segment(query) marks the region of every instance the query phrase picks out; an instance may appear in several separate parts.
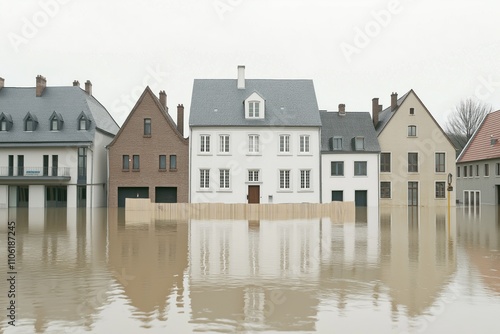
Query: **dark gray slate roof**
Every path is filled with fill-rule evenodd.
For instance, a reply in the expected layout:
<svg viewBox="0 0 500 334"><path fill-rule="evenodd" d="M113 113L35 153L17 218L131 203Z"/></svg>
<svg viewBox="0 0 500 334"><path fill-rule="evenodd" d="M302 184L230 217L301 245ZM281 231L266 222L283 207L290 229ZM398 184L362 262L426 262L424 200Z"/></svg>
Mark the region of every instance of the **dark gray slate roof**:
<svg viewBox="0 0 500 334"><path fill-rule="evenodd" d="M397 106L394 111L391 111L391 106L383 110L379 113L379 121L375 127L378 137L392 117L397 111L399 107L403 102L409 94L411 90L405 94L398 99L397 102Z"/></svg>
<svg viewBox="0 0 500 334"><path fill-rule="evenodd" d="M329 112L321 110L320 113L322 123L321 136L321 151L325 153L327 152L334 153L356 152L353 147L353 138L360 136L365 138L365 148L364 152L380 152L380 148L377 137L370 114L369 112L346 112L345 116L340 116L338 112ZM334 151L330 150L330 138L337 137L337 136L342 137L343 149Z"/></svg>
<svg viewBox="0 0 500 334"><path fill-rule="evenodd" d="M41 97L36 97L35 88L27 88L5 87L0 90L0 113L8 114L12 119L12 128L7 132L0 132L0 146L20 146L29 144L40 145L47 143L57 146L66 143L77 143L93 141L96 129L115 135L120 128L108 112L94 97L90 96L79 87L70 86L68 87L46 87ZM38 122L36 130L32 132L24 132L24 120L28 112L36 118ZM49 119L53 115L54 111L63 118L62 130L58 131L50 131ZM90 121L90 128L86 131L78 131L78 119L82 111Z"/></svg>
<svg viewBox="0 0 500 334"><path fill-rule="evenodd" d="M194 79L189 125L196 126L321 126L314 86L312 80L282 80L260 79L245 79L245 89L237 89L237 79ZM265 101L265 119L245 119L243 101L256 91Z"/></svg>

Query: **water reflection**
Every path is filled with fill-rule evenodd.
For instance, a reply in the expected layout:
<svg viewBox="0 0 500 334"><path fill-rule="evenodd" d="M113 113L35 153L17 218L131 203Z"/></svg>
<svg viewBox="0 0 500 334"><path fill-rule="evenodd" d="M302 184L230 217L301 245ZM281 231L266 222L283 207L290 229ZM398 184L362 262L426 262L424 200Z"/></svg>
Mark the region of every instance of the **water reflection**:
<svg viewBox="0 0 500 334"><path fill-rule="evenodd" d="M84 210L54 208L40 209L16 208L2 211L2 216L16 222L16 233L17 251L16 268L18 272L16 286L18 291L16 295L18 324L31 328L28 332L45 332L58 331L52 326L53 322L70 323L84 323L80 320L94 316L98 309L106 303L105 299L90 298L108 289L107 273L105 268L106 254L106 210L94 210L88 213ZM0 288L3 293L7 289L3 279ZM2 244L6 237L2 235Z"/></svg>
<svg viewBox="0 0 500 334"><path fill-rule="evenodd" d="M227 220L157 221L148 213L136 212L126 216L122 210L21 209L0 211L0 218L16 220L18 237L19 309L20 328L27 332L69 332L120 333L205 332L419 332L425 330L433 317L442 317L443 308L466 295L471 303L458 303L445 312L450 328L460 331L463 311L476 318L482 313L463 305L476 304L500 312L500 213L498 207L457 208L449 218L446 208L403 208L358 211L355 223L334 223L327 218L304 220ZM3 321L0 327L5 333L15 332ZM6 291L6 281L0 281L0 291ZM498 325L486 321L492 329ZM7 238L3 229L2 241ZM5 262L0 267L5 272Z"/></svg>
<svg viewBox="0 0 500 334"><path fill-rule="evenodd" d="M168 298L174 292L179 308L183 306L182 296L184 291L183 280L184 272L187 267L187 254L188 226L187 222L165 221L139 221L135 219L130 221L124 221L123 209L110 209L108 222L109 228L109 270L134 309L132 311L135 317L140 319L143 327L149 327L153 318L162 321L167 320Z"/></svg>

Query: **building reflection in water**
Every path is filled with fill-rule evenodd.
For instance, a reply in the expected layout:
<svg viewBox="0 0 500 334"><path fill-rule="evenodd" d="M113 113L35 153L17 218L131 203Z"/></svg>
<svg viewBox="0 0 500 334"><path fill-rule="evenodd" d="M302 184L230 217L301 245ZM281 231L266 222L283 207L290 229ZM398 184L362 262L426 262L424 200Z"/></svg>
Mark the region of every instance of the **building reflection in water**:
<svg viewBox="0 0 500 334"><path fill-rule="evenodd" d="M467 256L472 264L479 272L479 278L484 284L490 292L500 296L500 206L485 205L481 206L462 207L457 211L457 236L461 245L466 251Z"/></svg>
<svg viewBox="0 0 500 334"><path fill-rule="evenodd" d="M93 319L106 302L105 298L95 298L99 293L108 289L107 281L100 278L106 275L106 211L98 209L84 209L48 208L37 209L29 208L13 208L2 210L2 214L16 222L17 263L17 288L16 301L18 306L17 315L18 319L17 327L26 332L59 332L69 325L89 328ZM7 291L3 279L0 287L1 291Z"/></svg>
<svg viewBox="0 0 500 334"><path fill-rule="evenodd" d="M403 330L412 331L405 322L425 315L441 298L456 270L457 241L464 245L490 289L499 293L498 277L490 268L500 268L498 257L500 227L498 210L481 209L482 223L470 223L478 217L457 209L459 216L453 215L448 223L446 208L439 209L402 207L360 212L355 223L334 223L327 218L304 220L228 220L156 221L149 215L135 213L126 217L122 209L111 209L107 212L52 209L40 212L23 209L8 212L18 223L18 255L22 268L20 304L24 305L19 315L36 331L56 332L62 324L92 331L102 309L112 309L113 314L137 321L138 331L179 323L179 317L185 320L179 332L206 331L244 332L253 331L322 331L327 329L324 319L341 331L353 330L353 319L362 319L368 311L372 314L387 314L394 328L400 325ZM359 330L366 329L366 323L359 321ZM484 218L489 215L492 223L486 225ZM1 281L0 288L5 291L6 283ZM115 322L114 318L104 320L107 324Z"/></svg>
<svg viewBox="0 0 500 334"><path fill-rule="evenodd" d="M144 327L149 327L153 320L165 321L167 317L169 296L174 293L178 308L183 306L184 280L184 273L187 267L187 257L188 223L184 221L163 221L153 220L147 215L127 215L126 220L123 209L109 209L108 216L109 240L109 269L117 285L128 299L133 309L133 316L141 321Z"/></svg>

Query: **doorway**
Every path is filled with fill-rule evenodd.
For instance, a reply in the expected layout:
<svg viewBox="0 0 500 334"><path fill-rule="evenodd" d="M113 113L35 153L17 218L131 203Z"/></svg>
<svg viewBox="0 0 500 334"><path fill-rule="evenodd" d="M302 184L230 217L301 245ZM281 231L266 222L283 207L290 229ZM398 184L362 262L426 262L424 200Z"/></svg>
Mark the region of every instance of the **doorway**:
<svg viewBox="0 0 500 334"><path fill-rule="evenodd" d="M418 206L418 182L411 181L409 182L408 183L408 206Z"/></svg>
<svg viewBox="0 0 500 334"><path fill-rule="evenodd" d="M248 193L247 197L248 201L248 204L259 204L260 202L260 186L256 185L249 185L248 188Z"/></svg>
<svg viewBox="0 0 500 334"><path fill-rule="evenodd" d="M365 190L356 190L355 193L355 206L358 207L367 207L367 191Z"/></svg>

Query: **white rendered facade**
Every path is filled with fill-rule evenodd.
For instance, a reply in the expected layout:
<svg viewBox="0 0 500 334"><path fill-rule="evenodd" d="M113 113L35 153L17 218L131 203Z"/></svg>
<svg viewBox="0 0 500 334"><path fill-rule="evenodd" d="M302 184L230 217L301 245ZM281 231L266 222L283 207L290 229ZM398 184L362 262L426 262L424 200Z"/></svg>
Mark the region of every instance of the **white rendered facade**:
<svg viewBox="0 0 500 334"><path fill-rule="evenodd" d="M190 202L195 203L211 202L226 203L248 203L249 186L258 187L259 197L259 203L320 203L319 145L320 131L319 127L191 127L190 142ZM206 145L206 138L210 138L208 152ZM205 170L208 170L208 185L205 181L207 176Z"/></svg>
<svg viewBox="0 0 500 334"><path fill-rule="evenodd" d="M322 181L321 183L322 203L327 203L332 201L332 191L342 192L343 197L343 201L350 201L355 202L356 198L356 191L361 192L366 191L367 207L378 207L379 192L378 188L379 180L378 163L379 153L337 153L333 154L324 152L321 156L321 165ZM355 175L355 162L366 162L366 175ZM343 173L336 173L336 170L332 171L332 163L343 163Z"/></svg>

